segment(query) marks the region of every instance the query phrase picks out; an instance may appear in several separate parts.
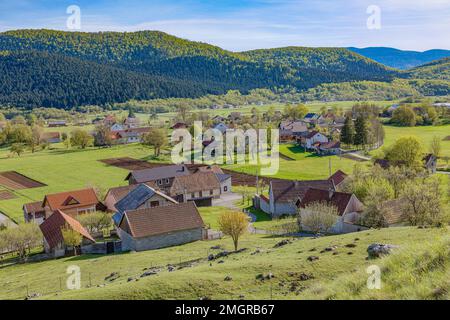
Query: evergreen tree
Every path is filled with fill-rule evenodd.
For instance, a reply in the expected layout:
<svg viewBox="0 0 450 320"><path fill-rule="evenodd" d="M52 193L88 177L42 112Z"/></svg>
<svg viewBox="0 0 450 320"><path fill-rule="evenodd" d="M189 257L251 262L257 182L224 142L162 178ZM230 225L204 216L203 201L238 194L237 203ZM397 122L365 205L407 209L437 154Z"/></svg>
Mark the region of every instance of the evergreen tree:
<svg viewBox="0 0 450 320"><path fill-rule="evenodd" d="M361 116L360 116L356 119L355 124L355 131L354 144L358 146L362 146L364 148L367 143L368 139L368 128L366 120Z"/></svg>
<svg viewBox="0 0 450 320"><path fill-rule="evenodd" d="M353 120L350 115L345 118L345 122L341 132L341 142L342 142L349 145L354 145L355 131Z"/></svg>

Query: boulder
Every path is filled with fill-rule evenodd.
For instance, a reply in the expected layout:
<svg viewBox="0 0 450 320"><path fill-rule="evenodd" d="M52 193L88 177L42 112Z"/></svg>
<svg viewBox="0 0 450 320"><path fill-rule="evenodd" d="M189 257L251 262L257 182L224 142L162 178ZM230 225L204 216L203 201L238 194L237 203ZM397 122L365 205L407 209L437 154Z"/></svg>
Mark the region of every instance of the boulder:
<svg viewBox="0 0 450 320"><path fill-rule="evenodd" d="M224 281L231 281L232 279L232 277L228 275L224 278Z"/></svg>
<svg viewBox="0 0 450 320"><path fill-rule="evenodd" d="M306 259L311 262L313 261L318 260L319 260L319 257L315 256L310 256Z"/></svg>
<svg viewBox="0 0 450 320"><path fill-rule="evenodd" d="M384 255L387 255L391 253L393 249L397 248L399 246L389 244L385 244L374 243L370 245L369 245L367 249L368 254L369 258L378 258Z"/></svg>

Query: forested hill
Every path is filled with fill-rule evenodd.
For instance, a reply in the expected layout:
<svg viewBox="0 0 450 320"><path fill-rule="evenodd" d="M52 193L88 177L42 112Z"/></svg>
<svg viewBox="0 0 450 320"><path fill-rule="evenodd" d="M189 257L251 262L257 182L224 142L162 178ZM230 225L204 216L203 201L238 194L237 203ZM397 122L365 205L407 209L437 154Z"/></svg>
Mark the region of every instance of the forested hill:
<svg viewBox="0 0 450 320"><path fill-rule="evenodd" d="M0 105L13 104L20 107L49 106L60 108L67 108L73 106L96 104L104 105L113 102L122 102L132 99L151 99L157 97L196 97L209 93L217 93L206 88L201 85L169 78L142 74L75 58L42 52L8 52L2 51L0 55Z"/></svg>
<svg viewBox="0 0 450 320"><path fill-rule="evenodd" d="M68 108L82 104L101 104L119 102L132 98L194 97L208 93L223 93L231 89L237 89L244 93L255 88L267 88L281 90L305 90L322 84L357 81L389 81L404 74L344 48L316 48L292 47L235 53L207 44L185 40L157 31L145 31L126 33L110 32L92 33L68 32L49 30L18 30L0 33L0 51L9 52L0 59L1 77L0 103L10 103L29 107L40 106L51 106ZM38 75L51 74L44 82ZM39 63L31 61L32 55L37 55ZM76 77L81 80L71 84ZM119 75L122 79L113 79Z"/></svg>
<svg viewBox="0 0 450 320"><path fill-rule="evenodd" d="M450 81L450 57L438 60L437 60L412 69L407 71L407 75L411 78L430 79L446 80Z"/></svg>
<svg viewBox="0 0 450 320"><path fill-rule="evenodd" d="M431 61L441 59L446 57L450 57L450 50L434 49L422 52L414 51L402 50L386 47L379 47L357 48L351 47L347 49L379 62L387 66L404 70L409 69L431 62Z"/></svg>

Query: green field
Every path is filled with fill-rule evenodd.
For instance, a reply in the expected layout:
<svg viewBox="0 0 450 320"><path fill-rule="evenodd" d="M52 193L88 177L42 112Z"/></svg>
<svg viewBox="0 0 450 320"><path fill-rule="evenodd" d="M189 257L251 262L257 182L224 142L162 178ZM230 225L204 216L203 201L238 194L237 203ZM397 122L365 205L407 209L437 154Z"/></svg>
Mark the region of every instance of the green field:
<svg viewBox="0 0 450 320"><path fill-rule="evenodd" d="M3 267L0 273L0 299L23 299L27 293L45 299L198 299L205 296L214 299L288 299L341 298L350 299L360 297L390 299L431 299L435 298L448 299L449 289L448 275L449 269L448 245L439 251L432 248L448 238L448 229L419 229L411 227L372 230L351 234L318 238L301 238L276 249L274 245L285 238L271 237L263 235L247 235L241 241L240 248L247 248L246 251L208 262L207 255L221 251L210 247L220 245L222 249L231 250L233 242L228 238L211 241L201 241L175 247L151 251L103 256L88 255ZM367 246L375 242L388 243L398 245L397 253L392 256L375 260L367 260ZM382 290L369 291L365 286L367 279L366 266L378 264L382 270ZM65 290L66 268L72 265L80 266L81 275L81 289L72 291ZM158 274L140 278L146 268L155 268L159 270ZM273 273L274 279L261 281L256 279L258 274L266 274ZM338 246L333 252L319 252L329 246ZM301 273L312 276L310 280L298 280ZM106 278L113 273L117 273L117 279L109 282ZM167 264L175 265L176 270L168 273ZM306 259L310 256L316 256L320 259L312 262ZM224 281L225 276L232 276L232 281ZM435 295L438 288L443 292L439 297ZM399 287L399 280L405 281Z"/></svg>
<svg viewBox="0 0 450 320"><path fill-rule="evenodd" d="M9 151L5 149L0 149L0 172L4 171L13 170L48 185L46 187L18 190L14 192L19 198L0 201L0 210L18 222L23 222L22 205L27 202L40 201L47 194L80 189L95 186L104 192L109 188L128 184L124 180L127 174L126 170L107 165L97 160L116 157L132 157L138 159L150 159L154 153L152 149L138 145L126 145L107 148L81 150L75 149L65 150L61 144L52 146L50 150L39 151L33 154L28 152L19 157L10 157Z"/></svg>
<svg viewBox="0 0 450 320"><path fill-rule="evenodd" d="M388 146L395 142L399 138L403 136L416 136L424 145L425 151L427 151L430 143L434 136L438 136L441 140L450 135L450 125L445 125L441 126L431 126L409 127L404 127L384 126L386 135L385 140L385 145ZM450 156L450 140L440 142L442 145L442 156Z"/></svg>

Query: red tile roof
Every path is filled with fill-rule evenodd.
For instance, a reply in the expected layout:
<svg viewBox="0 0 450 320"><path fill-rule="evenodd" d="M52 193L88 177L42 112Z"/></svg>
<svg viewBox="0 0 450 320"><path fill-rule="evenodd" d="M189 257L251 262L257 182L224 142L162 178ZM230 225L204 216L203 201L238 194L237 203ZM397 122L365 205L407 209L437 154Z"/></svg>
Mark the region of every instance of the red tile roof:
<svg viewBox="0 0 450 320"><path fill-rule="evenodd" d="M61 210L88 206L93 205L98 205L100 201L99 201L93 188L86 189L73 191L64 192L55 194L46 195L43 202L44 206L47 203L50 209L53 211L60 209Z"/></svg>
<svg viewBox="0 0 450 320"><path fill-rule="evenodd" d="M298 198L303 196L309 188L315 188L319 189L328 190L333 187L332 180L310 180L300 181L272 180L271 183L271 189L273 193L275 202L295 202Z"/></svg>
<svg viewBox="0 0 450 320"><path fill-rule="evenodd" d="M335 187L337 186L344 181L347 176L348 175L343 172L344 171L338 170L331 176L330 176L329 180L332 181Z"/></svg>
<svg viewBox="0 0 450 320"><path fill-rule="evenodd" d="M66 226L79 233L86 239L90 240L92 242L96 242L93 238L81 224L76 220L59 210L58 210L47 219L39 226L48 244L51 249L57 246L64 241L61 229Z"/></svg>
<svg viewBox="0 0 450 320"><path fill-rule="evenodd" d="M325 202L330 205L336 206L339 215L343 215L347 207L352 196L352 194L348 193L335 192L331 191L310 188L306 193L299 204L299 206L303 208L309 204L316 202Z"/></svg>
<svg viewBox="0 0 450 320"><path fill-rule="evenodd" d="M311 131L310 133L306 135L306 138L309 139L313 137L320 132L315 131Z"/></svg>
<svg viewBox="0 0 450 320"><path fill-rule="evenodd" d="M127 211L124 216L120 225L127 223L132 237L139 238L175 232L178 231L189 230L203 227L204 223L200 215L194 202L183 203L153 208L140 209L132 211Z"/></svg>

